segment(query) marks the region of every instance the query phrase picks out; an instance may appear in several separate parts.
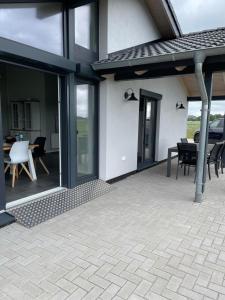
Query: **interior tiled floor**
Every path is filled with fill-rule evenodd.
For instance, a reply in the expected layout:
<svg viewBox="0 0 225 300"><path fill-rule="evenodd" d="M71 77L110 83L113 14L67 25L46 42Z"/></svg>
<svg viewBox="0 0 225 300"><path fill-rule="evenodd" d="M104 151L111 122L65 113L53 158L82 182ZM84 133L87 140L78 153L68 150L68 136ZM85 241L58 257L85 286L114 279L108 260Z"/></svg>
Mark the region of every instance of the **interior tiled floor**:
<svg viewBox="0 0 225 300"><path fill-rule="evenodd" d="M170 179L165 176L167 166L163 164L130 177L115 184L111 192L64 214L30 229L25 228L15 223L0 230L0 291L1 299L77 299L111 299L118 300L125 299L138 300L142 299L159 300L184 300L191 299L195 300L225 299L225 175L221 175L219 179L214 176L207 186L204 202L200 204L193 203L194 187L194 174L185 177L182 175L175 181L175 166L173 166L173 175Z"/></svg>
<svg viewBox="0 0 225 300"><path fill-rule="evenodd" d="M43 159L50 173L48 176L39 162L36 165L37 180L32 183L24 171L23 171L16 182L16 184L14 188L11 187L11 175L9 175L9 171L5 177L6 181L6 196L7 202L11 202L18 199L22 198L48 190L59 186L59 155L56 151L56 153L48 153Z"/></svg>

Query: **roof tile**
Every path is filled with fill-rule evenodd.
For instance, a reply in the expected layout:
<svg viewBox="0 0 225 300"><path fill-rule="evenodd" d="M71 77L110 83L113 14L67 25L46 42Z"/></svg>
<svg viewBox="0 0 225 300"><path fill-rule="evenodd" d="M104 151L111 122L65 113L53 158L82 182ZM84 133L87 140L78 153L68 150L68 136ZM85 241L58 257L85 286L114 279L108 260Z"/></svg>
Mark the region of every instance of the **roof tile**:
<svg viewBox="0 0 225 300"><path fill-rule="evenodd" d="M136 59L152 57L156 57L160 55L163 55L196 50L211 48L214 48L220 46L225 46L225 28L216 28L218 29L208 30L182 35L184 36L174 39L170 40L150 42L109 54L107 59L105 59L95 62L94 65L99 65L105 63L117 62Z"/></svg>

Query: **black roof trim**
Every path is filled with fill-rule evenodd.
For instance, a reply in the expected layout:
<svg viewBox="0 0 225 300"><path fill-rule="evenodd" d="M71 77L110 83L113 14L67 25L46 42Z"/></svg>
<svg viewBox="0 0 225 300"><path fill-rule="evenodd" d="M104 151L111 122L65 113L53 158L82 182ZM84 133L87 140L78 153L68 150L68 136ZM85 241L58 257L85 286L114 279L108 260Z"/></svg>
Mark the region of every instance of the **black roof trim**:
<svg viewBox="0 0 225 300"><path fill-rule="evenodd" d="M166 3L170 12L174 22L176 26L180 36L182 36L183 35L179 22L174 9L172 4L170 0L165 0Z"/></svg>

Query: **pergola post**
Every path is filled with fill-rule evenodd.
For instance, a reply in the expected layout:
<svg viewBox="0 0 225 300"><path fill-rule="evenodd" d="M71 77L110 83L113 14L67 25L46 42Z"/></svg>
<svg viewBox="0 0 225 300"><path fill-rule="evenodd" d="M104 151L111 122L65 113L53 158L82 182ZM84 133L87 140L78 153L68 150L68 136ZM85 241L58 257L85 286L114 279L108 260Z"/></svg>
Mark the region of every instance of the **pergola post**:
<svg viewBox="0 0 225 300"><path fill-rule="evenodd" d="M225 112L224 114L224 121L223 134L223 139L225 142Z"/></svg>
<svg viewBox="0 0 225 300"><path fill-rule="evenodd" d="M195 198L195 202L202 202L203 190L203 172L205 163L205 159L206 137L207 129L208 107L208 95L206 89L205 81L203 75L203 63L205 58L202 54L201 51L200 53L196 53L195 60L195 73L200 92L200 94L202 102L201 117L200 130L200 134L199 147L197 164L196 177L196 185Z"/></svg>
<svg viewBox="0 0 225 300"><path fill-rule="evenodd" d="M208 97L208 107L207 126L206 131L205 150L204 165L203 174L203 178L202 193L204 193L205 189L206 178L207 172L207 166L208 142L209 123L211 108L212 93L213 85L213 74L211 71L207 72L206 70L205 75L205 82L206 90Z"/></svg>

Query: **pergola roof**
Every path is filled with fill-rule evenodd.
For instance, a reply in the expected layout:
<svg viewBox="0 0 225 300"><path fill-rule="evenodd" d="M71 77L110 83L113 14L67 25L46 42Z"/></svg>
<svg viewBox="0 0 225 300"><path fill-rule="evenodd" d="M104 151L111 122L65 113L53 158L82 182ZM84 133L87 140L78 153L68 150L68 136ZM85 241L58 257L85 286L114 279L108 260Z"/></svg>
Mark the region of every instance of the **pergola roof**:
<svg viewBox="0 0 225 300"><path fill-rule="evenodd" d="M212 50L216 49L225 47L225 28L217 28L217 29L198 32L184 35L181 37L169 40L160 40L143 44L113 53L109 54L107 59L104 59L94 63L92 67L96 70L99 70L129 66L132 64L133 67L137 62L138 65L148 63L155 63L163 61L159 59L165 56L164 61L168 61L172 61L172 56L176 54L181 54L203 50ZM225 51L223 51L219 54L225 54ZM171 58L169 60L165 57Z"/></svg>
<svg viewBox="0 0 225 300"><path fill-rule="evenodd" d="M212 96L213 95L214 96L214 100L225 100L225 73L223 72L217 72L213 74ZM193 74L191 75L180 76L186 88L188 97L192 98L194 101L195 97L197 100L200 96L199 88L195 77Z"/></svg>

